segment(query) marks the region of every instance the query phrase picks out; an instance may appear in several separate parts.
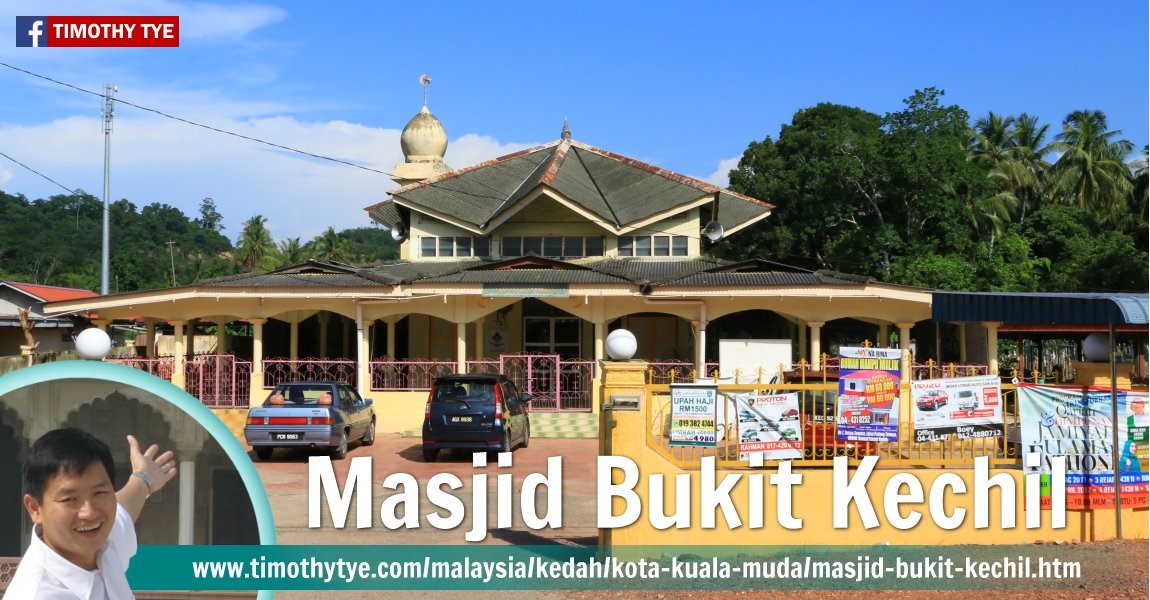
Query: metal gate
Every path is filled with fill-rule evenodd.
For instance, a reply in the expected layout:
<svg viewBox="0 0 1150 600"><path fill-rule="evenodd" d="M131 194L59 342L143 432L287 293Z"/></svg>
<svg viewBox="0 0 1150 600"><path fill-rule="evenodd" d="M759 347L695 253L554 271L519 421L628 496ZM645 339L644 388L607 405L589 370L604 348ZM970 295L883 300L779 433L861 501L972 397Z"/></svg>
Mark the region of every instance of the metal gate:
<svg viewBox="0 0 1150 600"><path fill-rule="evenodd" d="M185 380L185 388L188 393L200 400L206 407L232 407L241 408L249 405L252 362L238 359L233 355L219 354L197 355L186 362L184 366Z"/></svg>
<svg viewBox="0 0 1150 600"><path fill-rule="evenodd" d="M534 412L590 412L592 408L592 383L595 373L595 360L565 359L555 354L502 354L499 360L500 371L511 379L520 391L531 396L530 409Z"/></svg>

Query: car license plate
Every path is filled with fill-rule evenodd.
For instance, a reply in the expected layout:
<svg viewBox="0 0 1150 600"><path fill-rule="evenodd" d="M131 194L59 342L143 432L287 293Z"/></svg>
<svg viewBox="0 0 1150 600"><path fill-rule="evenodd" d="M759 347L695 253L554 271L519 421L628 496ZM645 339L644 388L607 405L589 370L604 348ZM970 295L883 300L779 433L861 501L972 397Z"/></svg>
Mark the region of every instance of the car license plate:
<svg viewBox="0 0 1150 600"><path fill-rule="evenodd" d="M455 423L469 423L473 422L473 416L450 416L450 422Z"/></svg>
<svg viewBox="0 0 1150 600"><path fill-rule="evenodd" d="M276 441L298 441L302 435L300 433L274 433L272 438Z"/></svg>

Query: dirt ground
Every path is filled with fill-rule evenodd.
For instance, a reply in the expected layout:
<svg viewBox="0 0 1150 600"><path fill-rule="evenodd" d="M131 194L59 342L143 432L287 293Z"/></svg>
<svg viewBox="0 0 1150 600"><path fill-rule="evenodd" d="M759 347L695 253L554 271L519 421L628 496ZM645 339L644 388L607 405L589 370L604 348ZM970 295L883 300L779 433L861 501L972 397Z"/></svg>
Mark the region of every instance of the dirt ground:
<svg viewBox="0 0 1150 600"><path fill-rule="evenodd" d="M1063 545L1034 545L1034 554L1054 553L1081 562L1083 577L1054 588L1040 580L1015 580L1001 586L989 583L991 589L938 591L816 590L792 591L762 590L553 591L499 592L392 591L320 592L321 597L392 598L419 598L454 600L476 600L481 597L497 597L503 600L608 600L639 597L662 600L715 600L733 597L753 599L782 598L829 600L839 598L886 600L948 598L1041 598L1045 600L1150 598L1150 545L1144 540ZM493 463L485 469L489 476L510 471L518 482L526 473L545 472L547 457L563 456L564 528L531 531L517 521L510 530L493 530L484 544L505 545L548 545L595 546L598 533L595 524L595 472L596 440L532 439L531 448L516 450L512 469L497 469ZM307 452L279 449L271 462L255 462L267 490L276 523L278 541L282 544L367 545L391 544L410 545L464 544L463 533L470 527L470 516L457 530L441 531L429 527L391 531L379 527L360 529L307 528ZM372 481L379 482L392 473L409 473L421 482L438 473L454 473L465 483L464 489L454 492L459 498L469 498L471 476L484 470L472 467L470 453L442 453L436 463L423 463L419 439L381 435L373 447L353 447L348 457L372 456ZM277 598L314 600L317 591L288 591L276 593ZM341 482L350 460L333 462ZM377 492L372 513L377 515L384 496ZM493 502L489 502L489 524L495 521Z"/></svg>

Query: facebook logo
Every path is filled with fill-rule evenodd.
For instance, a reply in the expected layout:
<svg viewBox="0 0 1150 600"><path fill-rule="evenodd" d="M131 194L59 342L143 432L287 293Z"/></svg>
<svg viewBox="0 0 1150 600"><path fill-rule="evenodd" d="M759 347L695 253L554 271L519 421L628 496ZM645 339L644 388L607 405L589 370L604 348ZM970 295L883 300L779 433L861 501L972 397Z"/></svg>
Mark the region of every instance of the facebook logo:
<svg viewBox="0 0 1150 600"><path fill-rule="evenodd" d="M16 47L45 47L48 45L47 40L47 17L43 16L16 16Z"/></svg>

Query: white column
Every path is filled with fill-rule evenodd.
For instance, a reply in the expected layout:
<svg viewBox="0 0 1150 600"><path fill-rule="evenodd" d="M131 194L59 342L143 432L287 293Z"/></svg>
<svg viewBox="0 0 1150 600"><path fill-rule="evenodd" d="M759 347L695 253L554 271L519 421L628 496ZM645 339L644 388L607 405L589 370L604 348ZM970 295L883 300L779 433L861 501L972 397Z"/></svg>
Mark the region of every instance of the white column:
<svg viewBox="0 0 1150 600"><path fill-rule="evenodd" d="M187 326L184 328L185 342L185 346L184 346L186 355L189 359L195 356L195 342L196 320L192 319L187 322Z"/></svg>
<svg viewBox="0 0 1150 600"><path fill-rule="evenodd" d="M250 401L254 407L264 400L264 396L263 347L263 326L268 320L261 318L253 318L248 320L252 325L252 365L250 389Z"/></svg>
<svg viewBox="0 0 1150 600"><path fill-rule="evenodd" d="M319 323L319 351L318 355L320 359L327 359L327 349L328 325L330 316L327 312L319 312L317 316Z"/></svg>
<svg viewBox="0 0 1150 600"><path fill-rule="evenodd" d="M808 341L809 335L807 326L803 323L796 324L798 343L798 356L800 360L809 355L808 354Z"/></svg>
<svg viewBox="0 0 1150 600"><path fill-rule="evenodd" d="M483 360L485 357L485 317L480 317L474 322L475 326L475 336L476 346L474 354L474 359L479 360Z"/></svg>
<svg viewBox="0 0 1150 600"><path fill-rule="evenodd" d="M815 322L807 322L807 326L810 327L810 340L809 344L810 352L810 370L821 370L821 329L825 324L825 322Z"/></svg>
<svg viewBox="0 0 1150 600"><path fill-rule="evenodd" d="M604 345L606 323L598 321L593 324L594 346L593 350L594 354L594 359L597 363L605 358Z"/></svg>
<svg viewBox="0 0 1150 600"><path fill-rule="evenodd" d="M357 305L356 317L357 333L357 342L356 347L358 391L362 397L366 397L370 389L371 375L369 362L370 356L369 337L371 322L363 320L362 305Z"/></svg>
<svg viewBox="0 0 1150 600"><path fill-rule="evenodd" d="M345 319L341 319L342 327L342 332L341 339L342 343L341 354L341 358L346 358L350 353L350 348L351 340L350 329L351 323ZM361 327L358 323L361 319L357 319L357 330Z"/></svg>
<svg viewBox="0 0 1150 600"><path fill-rule="evenodd" d="M289 359L294 362L299 359L299 328L298 313L296 318L291 321L289 328Z"/></svg>
<svg viewBox="0 0 1150 600"><path fill-rule="evenodd" d="M699 314L696 326L696 374L697 378L703 378L708 376L706 362L706 330L708 325L707 308L705 303L699 306Z"/></svg>
<svg viewBox="0 0 1150 600"><path fill-rule="evenodd" d="M456 324L456 338L457 373L466 373L466 358L467 354L466 333L466 323L460 322Z"/></svg>
<svg viewBox="0 0 1150 600"><path fill-rule="evenodd" d="M145 319L145 329L146 342L145 358L155 358L155 321L152 319Z"/></svg>
<svg viewBox="0 0 1150 600"><path fill-rule="evenodd" d="M180 460L178 469L179 473L178 535L178 544L183 545L189 545L194 544L194 523L195 501L195 476L196 462L192 460Z"/></svg>
<svg viewBox="0 0 1150 600"><path fill-rule="evenodd" d="M879 324L879 338L876 342L876 347L881 348L889 348L889 324L884 322Z"/></svg>
<svg viewBox="0 0 1150 600"><path fill-rule="evenodd" d="M215 321L216 329L216 354L224 354L228 352L227 345L226 322L220 321Z"/></svg>
<svg viewBox="0 0 1150 600"><path fill-rule="evenodd" d="M967 362L967 346L966 323L958 323L959 331L959 360L963 363Z"/></svg>
<svg viewBox="0 0 1150 600"><path fill-rule="evenodd" d="M911 336L910 331L914 323L899 322L897 326L899 330L899 347L903 352L902 371L899 378L904 382L910 381L911 365L913 361L913 356L908 356L910 346Z"/></svg>
<svg viewBox="0 0 1150 600"><path fill-rule="evenodd" d="M398 321L398 318L394 316L390 316L385 319L385 323L387 324L387 336L386 349L387 355L390 360L395 360L396 354L396 341L395 328Z"/></svg>
<svg viewBox="0 0 1150 600"><path fill-rule="evenodd" d="M998 326L1001 324L997 322L982 322L983 326L986 328L987 336L987 358L990 374L994 375L998 375L999 371L998 354ZM1020 376L1022 376L1021 371L1025 368L1020 365Z"/></svg>
<svg viewBox="0 0 1150 600"><path fill-rule="evenodd" d="M182 389L185 389L185 377L184 373L185 357L185 321L179 320L168 321L173 327L173 370L171 378L171 383Z"/></svg>

